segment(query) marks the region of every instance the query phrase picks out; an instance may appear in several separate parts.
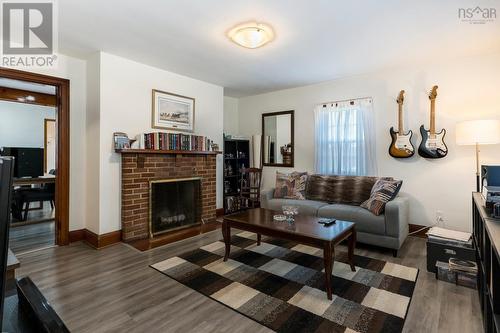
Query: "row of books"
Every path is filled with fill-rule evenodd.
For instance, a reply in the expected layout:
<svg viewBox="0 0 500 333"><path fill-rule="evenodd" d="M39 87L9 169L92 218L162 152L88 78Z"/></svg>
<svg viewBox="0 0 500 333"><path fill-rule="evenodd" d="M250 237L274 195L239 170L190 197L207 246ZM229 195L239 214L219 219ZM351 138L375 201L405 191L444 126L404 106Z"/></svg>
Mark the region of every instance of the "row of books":
<svg viewBox="0 0 500 333"><path fill-rule="evenodd" d="M136 138L135 146L139 149L169 150L201 151L212 151L212 145L213 141L204 136L193 135L177 133L170 133L154 132L150 133L139 134Z"/></svg>

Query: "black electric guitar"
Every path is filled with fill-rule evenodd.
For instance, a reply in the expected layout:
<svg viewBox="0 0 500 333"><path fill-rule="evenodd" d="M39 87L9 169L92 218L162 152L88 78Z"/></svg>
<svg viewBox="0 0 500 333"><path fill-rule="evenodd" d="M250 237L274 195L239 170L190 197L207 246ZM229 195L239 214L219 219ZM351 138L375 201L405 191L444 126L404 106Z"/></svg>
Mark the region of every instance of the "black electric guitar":
<svg viewBox="0 0 500 333"><path fill-rule="evenodd" d="M445 157L448 153L448 149L444 141L444 138L446 134L446 130L442 129L439 133L436 133L435 124L435 100L437 96L437 90L438 86L434 86L431 91L429 95L430 103L430 130L426 130L422 124L420 128L420 131L422 138L418 151L419 155L425 158L436 159Z"/></svg>
<svg viewBox="0 0 500 333"><path fill-rule="evenodd" d="M403 124L403 112L404 90L401 90L398 97L397 101L398 107L398 131L395 131L393 127L390 128L390 133L392 140L389 149L389 153L392 157L397 158L408 158L414 155L415 149L411 141L412 135L412 131L410 130L406 133L404 133Z"/></svg>

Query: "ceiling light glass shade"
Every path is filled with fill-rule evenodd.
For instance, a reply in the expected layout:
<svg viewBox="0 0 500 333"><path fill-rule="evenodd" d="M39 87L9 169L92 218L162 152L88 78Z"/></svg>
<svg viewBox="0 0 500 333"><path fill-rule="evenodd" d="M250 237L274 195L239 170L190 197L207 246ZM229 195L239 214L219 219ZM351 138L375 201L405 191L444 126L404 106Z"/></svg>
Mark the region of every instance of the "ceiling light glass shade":
<svg viewBox="0 0 500 333"><path fill-rule="evenodd" d="M456 131L456 141L458 145L492 144L496 144L500 143L500 120L474 120L470 121L465 121L457 124Z"/></svg>
<svg viewBox="0 0 500 333"><path fill-rule="evenodd" d="M262 46L273 40L274 36L274 32L270 26L262 23L251 22L238 25L229 31L228 35L231 40L241 46L248 48L254 49Z"/></svg>

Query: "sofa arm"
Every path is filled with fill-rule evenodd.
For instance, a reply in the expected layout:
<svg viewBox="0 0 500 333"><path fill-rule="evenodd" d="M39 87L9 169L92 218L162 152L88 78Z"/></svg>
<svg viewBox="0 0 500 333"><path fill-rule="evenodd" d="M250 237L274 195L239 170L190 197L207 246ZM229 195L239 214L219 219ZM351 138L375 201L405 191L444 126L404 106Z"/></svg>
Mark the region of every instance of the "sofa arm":
<svg viewBox="0 0 500 333"><path fill-rule="evenodd" d="M388 202L385 207L385 214L386 234L390 236L400 238L402 243L407 236L409 228L409 202L408 198L399 196L394 199Z"/></svg>
<svg viewBox="0 0 500 333"><path fill-rule="evenodd" d="M268 208L268 201L272 199L274 195L274 189L268 189L270 190L265 190L261 191L260 200L260 204L262 208Z"/></svg>

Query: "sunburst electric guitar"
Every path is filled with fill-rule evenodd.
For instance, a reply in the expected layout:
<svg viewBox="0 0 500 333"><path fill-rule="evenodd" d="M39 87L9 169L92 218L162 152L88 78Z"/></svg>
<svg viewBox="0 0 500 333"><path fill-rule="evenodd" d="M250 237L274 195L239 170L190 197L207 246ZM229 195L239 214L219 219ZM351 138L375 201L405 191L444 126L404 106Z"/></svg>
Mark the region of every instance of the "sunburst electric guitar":
<svg viewBox="0 0 500 333"><path fill-rule="evenodd" d="M422 124L420 128L420 131L422 138L418 151L419 155L425 158L434 159L442 158L446 156L448 152L448 149L444 141L444 138L446 134L446 130L442 129L439 133L436 133L435 124L435 100L437 96L437 90L438 86L434 86L431 91L429 95L430 103L430 129L426 130Z"/></svg>
<svg viewBox="0 0 500 333"><path fill-rule="evenodd" d="M414 155L415 149L411 141L412 135L412 131L410 130L406 133L404 132L403 123L403 112L404 90L401 90L398 97L397 101L398 107L398 129L396 132L392 126L390 129L390 133L392 140L389 149L389 153L392 157L397 158L408 158Z"/></svg>

